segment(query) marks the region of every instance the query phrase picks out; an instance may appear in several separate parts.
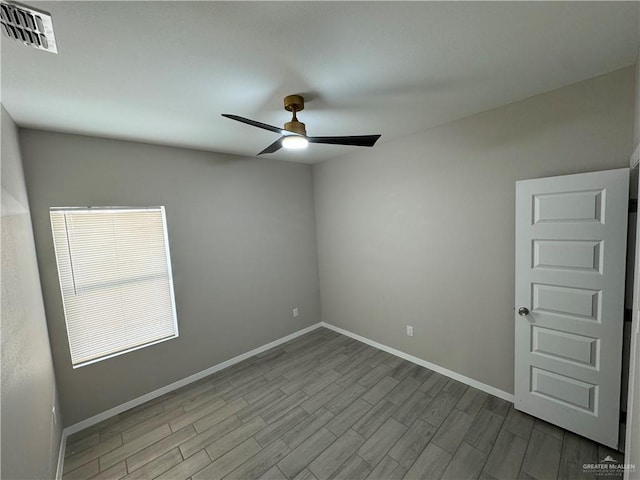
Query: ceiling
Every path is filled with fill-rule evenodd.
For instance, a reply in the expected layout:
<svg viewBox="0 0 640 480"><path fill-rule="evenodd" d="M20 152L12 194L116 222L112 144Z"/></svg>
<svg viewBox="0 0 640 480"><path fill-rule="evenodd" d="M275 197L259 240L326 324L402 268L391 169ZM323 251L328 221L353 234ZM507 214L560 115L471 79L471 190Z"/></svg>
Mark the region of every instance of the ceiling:
<svg viewBox="0 0 640 480"><path fill-rule="evenodd" d="M277 135L220 117L229 112L280 127L291 117L281 106L284 95L303 94L307 107L299 115L311 136L381 134L384 142L633 64L640 44L639 2L151 2L45 2L24 0L29 5L52 13L59 52L57 56L2 39L2 102L17 123L22 126L171 145L252 156L277 139ZM279 151L270 158L311 163L352 152L355 147L312 145L304 152Z"/></svg>

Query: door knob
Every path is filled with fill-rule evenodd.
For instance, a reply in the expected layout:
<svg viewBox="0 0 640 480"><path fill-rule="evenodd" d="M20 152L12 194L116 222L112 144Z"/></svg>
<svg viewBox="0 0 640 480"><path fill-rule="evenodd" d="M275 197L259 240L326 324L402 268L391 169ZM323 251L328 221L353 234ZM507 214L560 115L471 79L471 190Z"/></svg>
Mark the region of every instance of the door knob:
<svg viewBox="0 0 640 480"><path fill-rule="evenodd" d="M530 312L528 308L524 307L520 307L518 310L518 314L521 316L527 316Z"/></svg>

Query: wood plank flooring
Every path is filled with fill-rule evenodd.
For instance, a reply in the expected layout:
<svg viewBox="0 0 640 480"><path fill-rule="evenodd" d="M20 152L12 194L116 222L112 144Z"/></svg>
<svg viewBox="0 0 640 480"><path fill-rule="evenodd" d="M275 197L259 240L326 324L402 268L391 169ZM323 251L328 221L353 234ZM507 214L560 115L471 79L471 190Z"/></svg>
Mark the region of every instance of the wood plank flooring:
<svg viewBox="0 0 640 480"><path fill-rule="evenodd" d="M514 480L588 479L596 476L582 472L583 463L597 463L608 455L621 462L621 454L515 410L512 404L337 333L321 328L252 358L70 436L67 440L63 479L161 479L165 480L270 479L296 480L363 479L453 479Z"/></svg>

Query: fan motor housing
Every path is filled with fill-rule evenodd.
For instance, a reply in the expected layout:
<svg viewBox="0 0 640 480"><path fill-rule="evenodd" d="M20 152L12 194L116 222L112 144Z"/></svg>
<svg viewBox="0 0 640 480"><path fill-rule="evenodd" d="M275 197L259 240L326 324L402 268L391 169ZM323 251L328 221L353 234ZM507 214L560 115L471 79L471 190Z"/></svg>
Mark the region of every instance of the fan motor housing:
<svg viewBox="0 0 640 480"><path fill-rule="evenodd" d="M306 131L305 124L296 120L288 122L286 122L283 129L301 135L306 136Z"/></svg>

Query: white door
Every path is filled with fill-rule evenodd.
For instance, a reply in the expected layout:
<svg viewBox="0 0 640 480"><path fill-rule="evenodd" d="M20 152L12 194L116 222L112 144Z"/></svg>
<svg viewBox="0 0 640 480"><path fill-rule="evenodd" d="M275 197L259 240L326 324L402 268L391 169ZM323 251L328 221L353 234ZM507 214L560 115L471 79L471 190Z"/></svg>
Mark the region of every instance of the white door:
<svg viewBox="0 0 640 480"><path fill-rule="evenodd" d="M516 182L515 391L515 408L616 449L618 441L627 223L629 168L606 171L522 181Z"/></svg>

